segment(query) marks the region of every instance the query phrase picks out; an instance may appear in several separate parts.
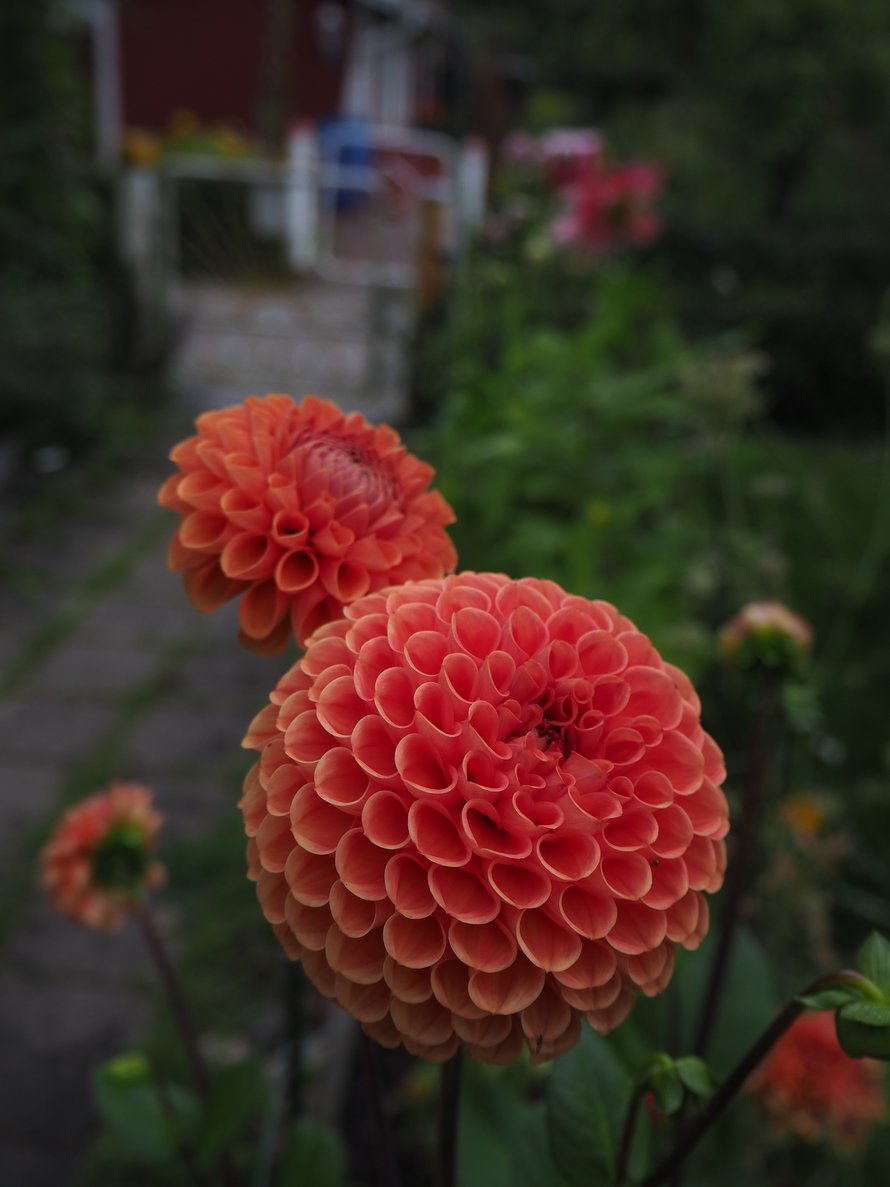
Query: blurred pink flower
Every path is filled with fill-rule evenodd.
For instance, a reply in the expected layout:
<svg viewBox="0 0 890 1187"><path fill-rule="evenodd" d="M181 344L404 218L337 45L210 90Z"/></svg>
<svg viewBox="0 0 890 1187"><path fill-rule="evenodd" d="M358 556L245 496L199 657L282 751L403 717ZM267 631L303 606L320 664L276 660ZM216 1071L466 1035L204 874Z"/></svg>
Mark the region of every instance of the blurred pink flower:
<svg viewBox="0 0 890 1187"><path fill-rule="evenodd" d="M664 173L660 166L643 161L599 170L580 177L563 191L563 209L551 224L550 233L552 242L558 247L577 246L601 255L624 245L643 246L655 240L661 229L661 221L653 206L664 184Z"/></svg>
<svg viewBox="0 0 890 1187"><path fill-rule="evenodd" d="M305 657L282 679L244 741L261 753L245 782L242 802L250 866L263 910L290 956L300 957L313 984L360 1020L371 1037L436 1061L449 1057L463 1040L474 1058L507 1063L528 1043L535 1059L550 1059L575 1044L582 1016L603 1033L617 1026L631 1010L636 991L656 995L671 979L676 946L697 947L708 926L705 895L723 882L727 820L722 753L700 725L698 699L687 677L662 659L647 637L608 603L571 596L549 581L465 573L366 596L312 636Z"/></svg>

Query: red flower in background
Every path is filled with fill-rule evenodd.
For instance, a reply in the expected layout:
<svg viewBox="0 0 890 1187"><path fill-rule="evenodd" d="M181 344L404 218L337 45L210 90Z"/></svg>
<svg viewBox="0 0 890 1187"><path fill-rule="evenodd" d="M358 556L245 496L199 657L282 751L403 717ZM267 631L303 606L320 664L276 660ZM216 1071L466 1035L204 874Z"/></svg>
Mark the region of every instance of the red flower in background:
<svg viewBox="0 0 890 1187"><path fill-rule="evenodd" d="M447 1059L462 1039L476 1058L498 1064L514 1059L526 1041L536 1058L552 1058L578 1040L581 1014L604 1033L627 1017L636 991L658 993L671 978L676 944L695 948L708 926L704 892L719 888L725 864L726 801L719 786L725 775L720 750L700 726L698 698L687 678L661 658L648 639L610 604L571 596L549 581L467 573L370 595L346 609L345 617L320 629L252 724L244 744L262 752L247 778L241 803L248 835L249 866L264 911L290 956L300 957L313 984L360 1020L371 1037L434 1060Z"/></svg>
<svg viewBox="0 0 890 1187"><path fill-rule="evenodd" d="M158 502L184 517L170 545L170 568L182 572L187 592L200 610L210 611L240 594L239 617L242 643L262 653L280 652L294 635L300 644L317 626L341 615L343 607L367 593L403 581L441 575L455 568L456 554L445 528L455 517L440 493L427 490L434 471L405 450L397 433L387 426L373 427L357 412L346 416L330 402L308 396L299 405L286 395L269 395L199 416L196 434L176 446L170 456L180 470L163 485Z"/></svg>
<svg viewBox="0 0 890 1187"><path fill-rule="evenodd" d="M848 1150L864 1145L871 1125L887 1117L881 1065L869 1059L853 1059L846 1055L837 1040L833 1012L805 1013L775 1045L767 1060L748 1082L748 1089L777 1128L809 1142L831 1139Z"/></svg>
<svg viewBox="0 0 890 1187"><path fill-rule="evenodd" d="M551 225L551 238L557 246L579 246L596 253L605 253L627 244L644 247L660 234L661 221L653 206L664 184L664 172L659 166L644 161L583 172L563 192L564 208Z"/></svg>
<svg viewBox="0 0 890 1187"><path fill-rule="evenodd" d="M151 855L163 819L152 807L152 792L138 784L118 782L66 811L41 853L42 883L49 892L56 909L88 927L115 930L146 891L164 880L164 869Z"/></svg>

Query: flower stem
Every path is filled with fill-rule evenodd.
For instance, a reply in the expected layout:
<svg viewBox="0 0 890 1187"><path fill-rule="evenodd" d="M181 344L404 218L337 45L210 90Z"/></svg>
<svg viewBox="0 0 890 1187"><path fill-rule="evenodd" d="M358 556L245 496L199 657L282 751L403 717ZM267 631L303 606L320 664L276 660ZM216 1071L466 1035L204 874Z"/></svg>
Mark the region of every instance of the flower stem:
<svg viewBox="0 0 890 1187"><path fill-rule="evenodd" d="M639 1083L635 1088L628 1104L619 1144L616 1171L616 1181L617 1187L622 1187L626 1180L632 1141L644 1096L646 1088L644 1083Z"/></svg>
<svg viewBox="0 0 890 1187"><path fill-rule="evenodd" d="M393 1144L391 1131L383 1109L384 1091L384 1084L380 1059L380 1050L378 1045L361 1030L361 1044L369 1093L371 1110L376 1142L376 1151L381 1183L386 1187L400 1187L400 1176L398 1162Z"/></svg>
<svg viewBox="0 0 890 1187"><path fill-rule="evenodd" d="M438 1176L437 1187L455 1187L456 1177L456 1150L462 1059L462 1047L459 1047L455 1055L442 1065L440 1085L438 1137Z"/></svg>
<svg viewBox="0 0 890 1187"><path fill-rule="evenodd" d="M755 696L754 718L748 750L736 846L727 876L726 892L720 929L701 1008L693 1050L694 1054L704 1058L710 1043L727 976L743 898L748 888L757 852L768 770L778 738L780 718L777 693L779 688L775 673L765 670Z"/></svg>
<svg viewBox="0 0 890 1187"><path fill-rule="evenodd" d="M643 1181L640 1187L655 1187L671 1177L718 1117L732 1101L753 1071L797 1018L805 1011L806 1007L797 997L786 1004L777 1016L754 1043L716 1091L707 1099L700 1112L680 1136L675 1146ZM873 988L861 974L851 970L842 970L819 978L806 988L800 996L811 996L829 989L855 985L869 993Z"/></svg>
<svg viewBox="0 0 890 1187"><path fill-rule="evenodd" d="M210 1077L198 1044L196 1031L182 992L179 981L165 945L149 907L141 901L135 908L134 913L150 954L153 959L169 1004L198 1093L205 1100L210 1096Z"/></svg>

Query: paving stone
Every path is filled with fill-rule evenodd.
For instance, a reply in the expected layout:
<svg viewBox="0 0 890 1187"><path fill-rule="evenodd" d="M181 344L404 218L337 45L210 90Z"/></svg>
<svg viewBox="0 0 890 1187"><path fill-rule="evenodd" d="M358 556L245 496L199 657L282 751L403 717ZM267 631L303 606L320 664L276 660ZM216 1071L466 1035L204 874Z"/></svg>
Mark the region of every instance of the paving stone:
<svg viewBox="0 0 890 1187"><path fill-rule="evenodd" d="M59 700L46 696L39 696L32 700L20 699L0 705L0 754L13 759L18 767L29 760L39 766L49 759L67 763L75 760L96 744L113 723L115 715L113 705Z"/></svg>
<svg viewBox="0 0 890 1187"><path fill-rule="evenodd" d="M61 698L88 696L92 698L112 698L146 682L157 668L159 660L157 653L128 646L113 647L102 643L87 644L79 635L48 658L29 679L29 690L45 691Z"/></svg>
<svg viewBox="0 0 890 1187"><path fill-rule="evenodd" d="M43 1144L35 1145L4 1143L0 1132L0 1183L15 1187L74 1187L80 1162L79 1150L48 1148Z"/></svg>
<svg viewBox="0 0 890 1187"><path fill-rule="evenodd" d="M46 766L30 766L13 763L4 757L2 764L2 790L0 794L0 852L9 850L16 842L21 832L50 815L59 795L60 785L60 774L57 768Z"/></svg>
<svg viewBox="0 0 890 1187"><path fill-rule="evenodd" d="M249 721L240 709L227 707L214 712L184 708L166 703L144 716L125 743L122 768L136 773L133 777L150 779L156 772L200 768L211 772L229 769L240 761L243 753L239 745Z"/></svg>

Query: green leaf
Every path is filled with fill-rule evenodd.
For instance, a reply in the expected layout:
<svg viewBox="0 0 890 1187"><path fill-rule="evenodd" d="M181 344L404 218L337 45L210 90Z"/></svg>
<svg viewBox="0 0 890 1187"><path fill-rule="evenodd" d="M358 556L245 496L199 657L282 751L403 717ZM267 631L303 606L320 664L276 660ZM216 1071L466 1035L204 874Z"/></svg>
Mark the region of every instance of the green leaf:
<svg viewBox="0 0 890 1187"><path fill-rule="evenodd" d="M869 977L886 996L890 997L890 942L877 932L873 932L865 942L858 955L858 967L865 977Z"/></svg>
<svg viewBox="0 0 890 1187"><path fill-rule="evenodd" d="M346 1187L346 1161L344 1149L338 1136L334 1131L303 1118L292 1126L288 1133L287 1145L276 1187Z"/></svg>
<svg viewBox="0 0 890 1187"><path fill-rule="evenodd" d="M659 1109L666 1115L671 1115L677 1112L682 1106L684 1097L684 1088L676 1069L673 1064L655 1067L649 1074L648 1081Z"/></svg>
<svg viewBox="0 0 890 1187"><path fill-rule="evenodd" d="M153 1081L148 1064L140 1054L118 1058L95 1070L92 1077L93 1095L97 1111L110 1139L121 1158L128 1162L158 1165L172 1161L177 1155L177 1146L181 1135L194 1126L198 1108L194 1096L177 1086L165 1086L163 1102Z"/></svg>
<svg viewBox="0 0 890 1187"><path fill-rule="evenodd" d="M827 989L815 994L807 995L799 995L795 1000L810 1009L817 1011L834 1010L853 1002L861 1000L861 991L851 986Z"/></svg>
<svg viewBox="0 0 890 1187"><path fill-rule="evenodd" d="M850 1006L838 1011L835 1021L837 1037L845 1053L854 1058L868 1057L890 1062L890 1029L873 1025L847 1017L847 1010L854 1008Z"/></svg>
<svg viewBox="0 0 890 1187"><path fill-rule="evenodd" d="M876 1002L868 1000L858 1000L843 1007L842 1012L844 1018L853 1021L875 1028L885 1028L890 1029L890 1003Z"/></svg>
<svg viewBox="0 0 890 1187"><path fill-rule="evenodd" d="M556 1062L546 1091L547 1125L551 1155L561 1173L572 1187L588 1187L594 1182L614 1179L618 1144L631 1089L630 1076L600 1036L585 1025L580 1042Z"/></svg>
<svg viewBox="0 0 890 1187"><path fill-rule="evenodd" d="M196 1141L198 1157L206 1164L227 1144L231 1143L261 1110L265 1093L259 1061L250 1061L220 1069L214 1073L210 1096L198 1132Z"/></svg>
<svg viewBox="0 0 890 1187"><path fill-rule="evenodd" d="M686 1056L676 1060L675 1067L680 1080L685 1088L696 1097L705 1097L710 1095L716 1085L716 1079L707 1064L700 1058L693 1056Z"/></svg>

